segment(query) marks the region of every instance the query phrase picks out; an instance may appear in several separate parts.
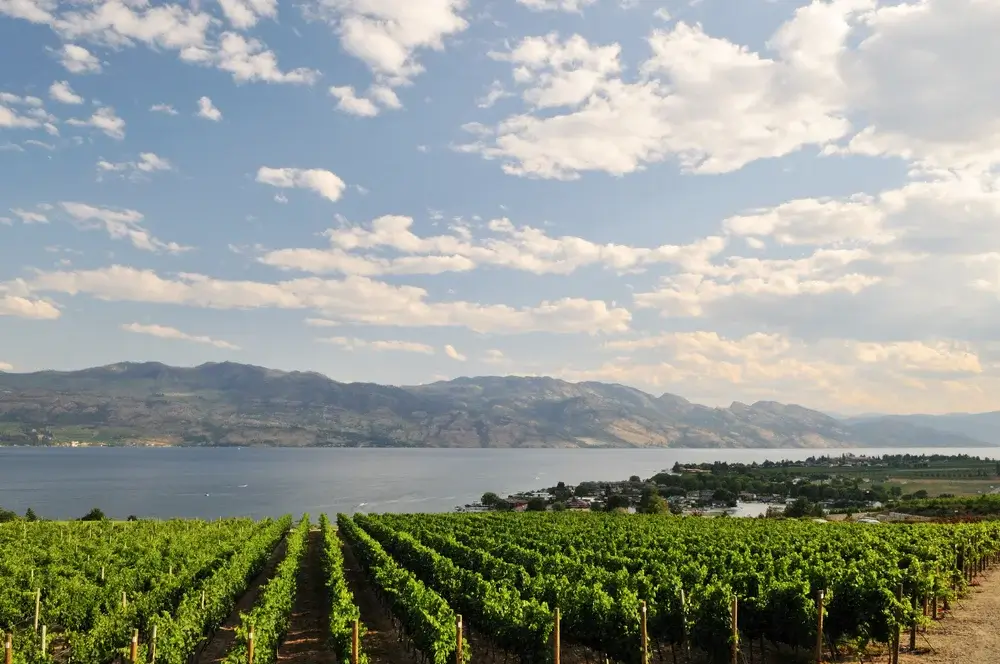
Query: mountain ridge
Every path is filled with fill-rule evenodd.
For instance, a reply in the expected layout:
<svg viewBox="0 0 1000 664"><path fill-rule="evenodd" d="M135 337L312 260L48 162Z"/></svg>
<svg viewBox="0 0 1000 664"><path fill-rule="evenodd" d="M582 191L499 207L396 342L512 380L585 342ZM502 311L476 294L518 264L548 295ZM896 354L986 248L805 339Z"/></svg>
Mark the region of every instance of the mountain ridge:
<svg viewBox="0 0 1000 664"><path fill-rule="evenodd" d="M82 440L183 445L374 446L437 447L577 447L798 448L990 446L986 442L960 432L944 431L920 424L888 419L843 421L801 406L762 400L748 405L734 401L728 408L703 406L669 392L656 396L628 386L593 381L573 383L550 377L478 376L411 386L339 382L317 372L283 371L233 362L212 362L192 367L175 367L157 362L122 362L75 371L44 371L24 374L0 373L0 444L60 442L76 435Z"/></svg>

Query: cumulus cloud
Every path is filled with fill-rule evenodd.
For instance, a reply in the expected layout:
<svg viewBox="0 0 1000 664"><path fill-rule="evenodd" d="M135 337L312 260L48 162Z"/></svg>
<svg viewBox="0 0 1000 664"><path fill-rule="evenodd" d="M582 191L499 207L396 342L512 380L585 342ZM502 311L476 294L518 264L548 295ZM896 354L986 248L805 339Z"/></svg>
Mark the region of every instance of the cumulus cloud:
<svg viewBox="0 0 1000 664"><path fill-rule="evenodd" d="M100 107L87 119L81 119L73 118L66 121L67 124L80 127L90 127L98 130L110 137L117 140L123 140L125 137L125 130L126 124L124 120L116 115L115 110L111 107Z"/></svg>
<svg viewBox="0 0 1000 664"><path fill-rule="evenodd" d="M0 286L0 316L9 316L29 319L50 320L59 318L61 314L60 310L53 304L47 301L39 299L32 299L4 292L4 288Z"/></svg>
<svg viewBox="0 0 1000 664"><path fill-rule="evenodd" d="M467 356L457 351L451 344L445 344L444 349L445 353L448 357L457 361L467 361Z"/></svg>
<svg viewBox="0 0 1000 664"><path fill-rule="evenodd" d="M8 92L0 91L0 129L24 129L28 130L43 129L51 134L59 134L56 125L58 120L44 109L42 100L33 96L21 96Z"/></svg>
<svg viewBox="0 0 1000 664"><path fill-rule="evenodd" d="M63 45L58 54L61 65L70 73L77 74L93 74L102 72L102 65L99 59L84 47L74 44L67 43Z"/></svg>
<svg viewBox="0 0 1000 664"><path fill-rule="evenodd" d="M318 169L282 168L260 167L256 176L256 182L270 186L284 188L300 188L310 190L333 202L339 201L346 187L345 183L336 175L328 170Z"/></svg>
<svg viewBox="0 0 1000 664"><path fill-rule="evenodd" d="M152 112L156 112L165 114L170 115L178 115L178 111L171 105L167 104L154 104L148 109Z"/></svg>
<svg viewBox="0 0 1000 664"><path fill-rule="evenodd" d="M527 226L516 226L506 218L491 220L486 226L492 236L476 239L459 227L454 228L452 234L422 237L412 232L413 218L388 214L375 219L368 225L343 226L325 231L331 247L322 249L300 248L270 251L261 257L263 264L321 274L336 273L372 276L382 274L432 274L467 271L481 265L489 265L541 274L569 274L586 266L599 266L620 271L633 271L655 264L700 265L725 248L725 239L713 235L688 245L663 245L651 248L596 243L574 236L551 237L539 229ZM403 255L391 259L367 252L389 249Z"/></svg>
<svg viewBox="0 0 1000 664"><path fill-rule="evenodd" d="M395 351L430 355L434 353L434 349L430 346L420 343L396 340L368 340L338 336L322 338L318 341L341 347L348 351L361 350L384 351Z"/></svg>
<svg viewBox="0 0 1000 664"><path fill-rule="evenodd" d="M129 241L134 247L143 251L177 253L191 249L173 242L164 242L151 235L143 226L144 215L135 210L103 208L77 202L61 202L60 207L79 228L86 230L103 229L112 239Z"/></svg>
<svg viewBox="0 0 1000 664"><path fill-rule="evenodd" d="M154 324L129 323L121 325L121 329L128 332L152 336L164 339L177 340L209 345L226 350L240 350L239 346L226 341L215 339L208 336L187 334L176 328Z"/></svg>
<svg viewBox="0 0 1000 664"><path fill-rule="evenodd" d="M151 152L144 152L139 154L139 159L136 161L112 162L102 159L97 162L98 175L109 173L115 173L127 178L135 180L145 179L150 173L174 170L170 161Z"/></svg>
<svg viewBox="0 0 1000 664"><path fill-rule="evenodd" d="M0 371L5 372L11 372L14 370L14 366L12 364L5 362L0 362Z"/></svg>
<svg viewBox="0 0 1000 664"><path fill-rule="evenodd" d="M220 110L215 107L211 99L205 95L198 99L198 109L197 116L216 122L220 121L222 118L222 114Z"/></svg>
<svg viewBox="0 0 1000 664"><path fill-rule="evenodd" d="M68 104L82 104L84 100L82 97L74 93L70 85L67 81L57 81L52 84L49 89L49 94L52 99L61 103Z"/></svg>
<svg viewBox="0 0 1000 664"><path fill-rule="evenodd" d="M534 11L551 11L580 12L583 8L596 2L596 0L517 0L518 3Z"/></svg>
<svg viewBox="0 0 1000 664"><path fill-rule="evenodd" d="M424 70L418 56L422 50L444 50L445 39L462 32L469 26L460 13L467 7L467 0L427 0L417 3L406 0L385 0L377 3L366 0L311 0L303 6L307 16L320 18L331 26L345 51L365 63L372 73L376 84L374 95L359 98L351 87L340 86L331 89L331 93L340 100L339 110L368 117L377 114L378 87L392 88L407 84ZM390 109L392 104L383 104Z"/></svg>
<svg viewBox="0 0 1000 664"><path fill-rule="evenodd" d="M101 0L83 5L72 3L60 4L46 0L8 0L0 3L0 14L50 27L59 37L68 42L86 42L115 49L144 45L152 50L176 52L182 61L216 68L230 73L236 82L259 81L272 83L313 84L320 72L304 67L284 71L279 67L277 56L260 41L229 30L221 30L223 23L194 4L168 2L154 4L124 0ZM230 25L237 29L244 29L256 23L259 18L270 18L276 15L276 2L272 0L223 0L222 7ZM71 73L95 73L101 70L100 62L86 48L67 42L58 56Z"/></svg>
<svg viewBox="0 0 1000 664"><path fill-rule="evenodd" d="M86 294L102 300L140 302L227 310L244 309L282 309L315 311L328 320L380 326L409 327L464 327L474 331L512 334L541 331L553 333L610 333L628 331L631 316L626 309L608 306L605 302L575 298L564 298L518 308L500 304L482 304L464 301L430 301L426 290L413 286L394 285L361 277L350 277L340 280L309 278L276 282L234 281L217 279L201 274L183 273L174 278L164 278L152 271L116 265L100 269L72 271L40 271L19 285L28 293L62 293L70 295Z"/></svg>
<svg viewBox="0 0 1000 664"><path fill-rule="evenodd" d="M25 224L41 223L43 224L49 221L46 215L42 212L27 210L20 208L11 208L10 212L20 219Z"/></svg>

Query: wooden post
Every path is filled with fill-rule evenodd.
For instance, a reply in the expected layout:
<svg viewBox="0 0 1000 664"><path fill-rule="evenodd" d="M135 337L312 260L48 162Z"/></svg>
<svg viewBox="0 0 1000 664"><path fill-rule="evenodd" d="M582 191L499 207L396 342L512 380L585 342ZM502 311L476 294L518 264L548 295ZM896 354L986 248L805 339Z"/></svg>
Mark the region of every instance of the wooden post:
<svg viewBox="0 0 1000 664"><path fill-rule="evenodd" d="M133 664L137 663L138 649L139 629L135 629L131 640L130 651L130 660Z"/></svg>
<svg viewBox="0 0 1000 664"><path fill-rule="evenodd" d="M932 598L931 605L931 614L933 620L939 620L938 607L938 597L936 591Z"/></svg>
<svg viewBox="0 0 1000 664"><path fill-rule="evenodd" d="M101 581L104 582L105 580L105 566L102 565L101 570Z"/></svg>
<svg viewBox="0 0 1000 664"><path fill-rule="evenodd" d="M150 640L150 662L151 664L155 663L156 655L157 626L153 624Z"/></svg>
<svg viewBox="0 0 1000 664"><path fill-rule="evenodd" d="M647 606L646 601L641 601L641 636L642 658L642 664L648 664L648 646L647 617Z"/></svg>
<svg viewBox="0 0 1000 664"><path fill-rule="evenodd" d="M4 660L5 664L13 664L13 658L12 634L9 633L6 635L5 646L4 648L5 652Z"/></svg>
<svg viewBox="0 0 1000 664"><path fill-rule="evenodd" d="M731 659L731 664L739 664L738 660L739 650L738 616L738 598L734 596L732 600L731 616L732 622L732 636Z"/></svg>
<svg viewBox="0 0 1000 664"><path fill-rule="evenodd" d="M680 596L682 620L682 648L690 659L690 648L687 636L687 625L686 596L685 591L682 586L680 589Z"/></svg>
<svg viewBox="0 0 1000 664"><path fill-rule="evenodd" d="M248 664L253 664L254 656L254 635L253 628L251 627L248 634Z"/></svg>
<svg viewBox="0 0 1000 664"><path fill-rule="evenodd" d="M201 609L204 610L206 606L206 591L202 589L201 598Z"/></svg>
<svg viewBox="0 0 1000 664"><path fill-rule="evenodd" d="M39 627L40 611L40 604L41 592L40 588L36 590L35 614L34 621L34 631L37 633Z"/></svg>
<svg viewBox="0 0 1000 664"><path fill-rule="evenodd" d="M554 664L560 664L560 611L557 607L554 612L554 630L553 634L554 640Z"/></svg>
<svg viewBox="0 0 1000 664"><path fill-rule="evenodd" d="M822 663L823 633L823 626L824 598L825 594L823 590L818 591L817 608L818 613L817 624L817 632L816 651L815 655L817 664Z"/></svg>
<svg viewBox="0 0 1000 664"><path fill-rule="evenodd" d="M892 661L892 664L899 664L900 642L900 632L898 626L894 631L892 653L891 657ZM902 583L898 585L897 592L897 598L900 603L902 603L903 597L903 585Z"/></svg>
<svg viewBox="0 0 1000 664"><path fill-rule="evenodd" d="M352 645L352 664L359 664L359 620L355 619L353 622Z"/></svg>
<svg viewBox="0 0 1000 664"><path fill-rule="evenodd" d="M47 626L43 625L41 629L41 653L44 658L46 653L47 641Z"/></svg>
<svg viewBox="0 0 1000 664"><path fill-rule="evenodd" d="M127 606L127 595L126 591L122 591L122 603L121 605L123 609L128 607Z"/></svg>
<svg viewBox="0 0 1000 664"><path fill-rule="evenodd" d="M911 598L911 605L913 613L912 623L910 627L909 644L909 648L911 652L916 651L917 620L915 614L917 606L917 599L916 594L913 594Z"/></svg>
<svg viewBox="0 0 1000 664"><path fill-rule="evenodd" d="M463 664L463 623L461 614L456 615L456 664Z"/></svg>

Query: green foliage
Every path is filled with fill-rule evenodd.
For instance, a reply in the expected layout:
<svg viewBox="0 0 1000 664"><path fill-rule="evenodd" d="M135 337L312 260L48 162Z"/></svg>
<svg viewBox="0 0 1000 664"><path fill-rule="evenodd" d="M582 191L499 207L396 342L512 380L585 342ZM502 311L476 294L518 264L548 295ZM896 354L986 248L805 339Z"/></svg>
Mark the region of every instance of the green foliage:
<svg viewBox="0 0 1000 664"><path fill-rule="evenodd" d="M305 514L288 537L285 556L278 565L275 573L262 589L250 614L242 614L235 644L224 660L224 664L242 664L246 663L250 629L253 630L255 647L254 664L274 664L278 647L281 643L287 631L296 594L298 572L302 557L307 545L307 538L310 526L309 515Z"/></svg>
<svg viewBox="0 0 1000 664"><path fill-rule="evenodd" d="M30 522L38 521L38 518L36 514L33 509L29 507L26 511L24 519L27 521Z"/></svg>
<svg viewBox="0 0 1000 664"><path fill-rule="evenodd" d="M382 596L387 600L395 615L416 646L432 664L448 664L456 661L457 634L455 613L444 599L415 577L413 573L393 559L378 542L349 517L339 513L338 525L370 579ZM471 650L468 640L464 640L461 661L466 662L471 659Z"/></svg>
<svg viewBox="0 0 1000 664"><path fill-rule="evenodd" d="M526 509L529 511L546 511L547 507L547 501L543 498L535 497L528 500Z"/></svg>
<svg viewBox="0 0 1000 664"><path fill-rule="evenodd" d="M323 567L331 600L330 632L334 651L340 662L351 662L353 646L353 622L360 619L360 614L346 580L344 570L344 558L340 540L335 529L325 514L321 514L319 522L323 538ZM366 664L370 659L362 649L359 653L359 663ZM364 634L364 626L359 623L359 633Z"/></svg>
<svg viewBox="0 0 1000 664"><path fill-rule="evenodd" d="M484 506L493 507L497 505L501 500L497 494L493 492L487 492L482 495L481 502Z"/></svg>
<svg viewBox="0 0 1000 664"><path fill-rule="evenodd" d="M100 509L95 507L96 508L91 509L88 513L79 519L81 521L103 521L108 519L104 512Z"/></svg>

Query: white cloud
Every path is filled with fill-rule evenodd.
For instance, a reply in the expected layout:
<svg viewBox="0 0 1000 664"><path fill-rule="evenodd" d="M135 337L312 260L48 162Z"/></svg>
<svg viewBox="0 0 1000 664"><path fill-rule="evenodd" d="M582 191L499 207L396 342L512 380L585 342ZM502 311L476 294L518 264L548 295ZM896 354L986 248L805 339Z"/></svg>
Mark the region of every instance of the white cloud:
<svg viewBox="0 0 1000 664"><path fill-rule="evenodd" d="M219 0L220 5L227 19L235 28L244 30L253 27L260 18L269 18L273 19L277 16L278 0Z"/></svg>
<svg viewBox="0 0 1000 664"><path fill-rule="evenodd" d="M768 399L792 403L824 403L833 408L886 412L942 411L951 407L940 402L949 399L948 391L969 395L997 382L995 378L985 376L979 356L966 344L949 340L862 342L847 339L825 338L809 342L772 333L756 333L730 339L711 330L666 334L606 342L606 350L627 354L590 370L568 368L555 372L571 380L604 380L639 385L650 389L680 392L697 400L728 405L735 390L746 400Z"/></svg>
<svg viewBox="0 0 1000 664"><path fill-rule="evenodd" d="M676 159L686 173L721 173L737 170L753 160L786 155L809 145L824 146L848 134L851 124L842 116L844 87L838 76L835 59L849 34L848 14L869 0L840 0L828 4L819 2L800 9L767 43L776 54L773 59L705 33L701 26L679 21L668 29L655 29L647 40L652 55L640 65L636 80L624 80L620 44L592 45L578 34L563 40L555 32L543 37L527 37L508 52L492 54L494 58L512 63L514 82L521 86L527 112L510 116L491 128L474 122L465 127L477 139L456 149L502 160L506 173L539 178L575 179L584 171L601 171L621 176L669 158Z"/></svg>
<svg viewBox="0 0 1000 664"><path fill-rule="evenodd" d="M12 364L5 362L0 362L0 371L7 372L11 372L14 370L14 366Z"/></svg>
<svg viewBox="0 0 1000 664"><path fill-rule="evenodd" d="M381 340L369 341L364 339L335 336L336 337L321 338L317 341L338 346L347 350L396 351L431 355L435 350L430 346L420 343L395 340Z"/></svg>
<svg viewBox="0 0 1000 664"><path fill-rule="evenodd" d="M345 113L362 117L375 117L385 108L396 110L402 108L402 104L394 91L386 85L375 85L368 89L367 96L359 96L352 86L333 86L328 89L329 94L338 100L337 109Z"/></svg>
<svg viewBox="0 0 1000 664"><path fill-rule="evenodd" d="M10 316L30 319L45 320L59 319L61 312L52 303L42 300L35 300L12 294L3 294L4 289L0 286L0 316Z"/></svg>
<svg viewBox="0 0 1000 664"><path fill-rule="evenodd" d="M47 25L64 41L85 41L115 49L144 45L154 51L176 51L182 61L216 68L230 73L237 82L258 81L277 83L313 84L320 72L303 67L284 72L279 66L275 54L260 41L231 31L219 31L222 22L200 9L197 2L189 6L168 2L155 5L131 0L96 0L85 5L67 3L61 6L49 0L3 0L0 4L0 14ZM254 23L261 17L274 17L277 3L273 0L224 0L224 11L238 28ZM73 73L100 72L100 62L84 48L73 44L65 44L60 55L63 65Z"/></svg>
<svg viewBox="0 0 1000 664"><path fill-rule="evenodd" d="M6 92L0 92L0 129L44 129L50 133L57 134L59 130L54 126L58 120L44 109L42 100L32 96L20 96Z"/></svg>
<svg viewBox="0 0 1000 664"><path fill-rule="evenodd" d="M506 91L502 83L498 80L494 80L485 95L475 102L479 108L490 108L498 101L504 98L515 96L512 93Z"/></svg>
<svg viewBox="0 0 1000 664"><path fill-rule="evenodd" d="M31 211L18 208L11 208L10 211L16 216L21 219L22 222L27 224L38 223L48 223L48 219L45 214L38 212Z"/></svg>
<svg viewBox="0 0 1000 664"><path fill-rule="evenodd" d="M518 3L534 11L552 11L579 12L585 7L595 3L597 0L517 0Z"/></svg>
<svg viewBox="0 0 1000 664"><path fill-rule="evenodd" d="M257 309L272 308L315 311L331 321L380 326L409 327L464 327L474 331L512 334L541 331L557 334L584 332L590 334L621 332L628 330L631 317L627 309L608 307L605 302L573 298L545 301L535 306L518 308L499 304L483 304L461 301L434 302L427 299L427 290L413 286L398 286L361 277L350 277L340 280L309 278L272 283L222 280L199 274L183 273L172 279L161 277L152 271L116 265L96 270L37 272L34 277L19 284L26 292L53 292L73 295L86 294L104 300L170 304L213 309Z"/></svg>
<svg viewBox="0 0 1000 664"><path fill-rule="evenodd" d="M146 178L150 173L174 170L170 161L151 152L144 152L139 154L139 159L135 161L117 162L110 162L102 159L98 161L97 166L100 175L104 173L116 173L133 180L140 180Z"/></svg>
<svg viewBox="0 0 1000 664"><path fill-rule="evenodd" d="M61 103L68 104L81 104L85 100L80 96L74 93L67 81L57 81L52 84L49 89L49 94L52 99Z"/></svg>
<svg viewBox="0 0 1000 664"><path fill-rule="evenodd" d="M74 74L79 74L100 73L102 70L102 65L99 59L84 47L68 43L63 45L59 53L60 62L67 71Z"/></svg>
<svg viewBox="0 0 1000 664"><path fill-rule="evenodd" d="M482 361L488 364L499 365L508 363L510 361L506 357L503 352L497 349L488 349Z"/></svg>
<svg viewBox="0 0 1000 664"><path fill-rule="evenodd" d="M665 22L670 21L672 17L669 11L665 8L661 7L654 11L653 16L656 18Z"/></svg>
<svg viewBox="0 0 1000 664"><path fill-rule="evenodd" d="M153 324L130 323L121 325L121 329L128 332L147 335L165 339L179 340L208 345L227 350L240 350L240 347L226 341L214 339L208 336L192 335L172 327Z"/></svg>
<svg viewBox="0 0 1000 664"><path fill-rule="evenodd" d="M288 198L284 195L279 193L274 195L273 200L280 204L285 204L288 202Z"/></svg>
<svg viewBox="0 0 1000 664"><path fill-rule="evenodd" d="M6 142L0 145L0 151L24 152L25 151L23 147L17 144L10 142Z"/></svg>
<svg viewBox="0 0 1000 664"><path fill-rule="evenodd" d="M727 218L723 224L724 228L735 235L760 237L771 236L782 245L824 245L853 241L878 244L883 244L893 241L893 236L884 230L886 212L874 203L870 196L858 195L845 200L825 199L800 199L787 202L772 208L759 209L750 213Z"/></svg>
<svg viewBox="0 0 1000 664"><path fill-rule="evenodd" d="M457 361L467 361L467 356L457 351L451 344L445 344L444 349L445 353L448 357Z"/></svg>
<svg viewBox="0 0 1000 664"><path fill-rule="evenodd" d="M412 232L413 218L389 215L374 219L368 226L342 226L325 232L331 246L323 249L296 248L271 251L260 258L263 263L281 268L301 270L318 274L336 273L372 276L383 274L435 274L470 270L483 264L542 274L569 274L586 266L599 266L618 271L633 271L657 264L673 264L693 268L702 265L725 248L725 240L720 237L708 237L688 245L666 245L650 248L611 244L599 244L574 236L550 237L542 230L527 226L518 227L506 219L491 220L486 226L492 236L476 239L460 227L453 228L453 234L423 237ZM378 249L391 249L403 255L391 259L363 252Z"/></svg>
<svg viewBox="0 0 1000 664"><path fill-rule="evenodd" d="M88 230L103 228L112 239L126 239L136 248L144 251L178 253L191 249L173 242L164 242L152 236L142 225L144 216L136 210L101 208L77 202L63 202L59 205L81 229Z"/></svg>
<svg viewBox="0 0 1000 664"><path fill-rule="evenodd" d="M222 114L220 110L215 107L211 99L205 95L198 99L198 116L209 120L217 122L222 119Z"/></svg>
<svg viewBox="0 0 1000 664"><path fill-rule="evenodd" d="M99 130L108 136L117 140L122 140L125 136L125 128L126 124L124 120L116 115L115 110L110 107L101 107L87 120L74 119L67 120L67 124L74 126L87 127L91 127Z"/></svg>
<svg viewBox="0 0 1000 664"><path fill-rule="evenodd" d="M167 104L154 104L148 109L152 112L156 112L163 113L169 115L178 115L178 111L171 105Z"/></svg>
<svg viewBox="0 0 1000 664"><path fill-rule="evenodd" d="M374 75L376 83L392 87L407 84L424 69L417 58L421 50L443 50L445 38L460 33L468 27L468 23L459 13L466 8L467 0L424 0L416 4L410 0L314 0L304 7L308 16L316 16L328 22L334 29L344 50L365 63Z"/></svg>
<svg viewBox="0 0 1000 664"><path fill-rule="evenodd" d="M256 182L276 187L285 188L299 188L311 190L334 203L340 199L346 187L345 183L336 175L329 171L321 169L280 168L260 167L256 176Z"/></svg>

